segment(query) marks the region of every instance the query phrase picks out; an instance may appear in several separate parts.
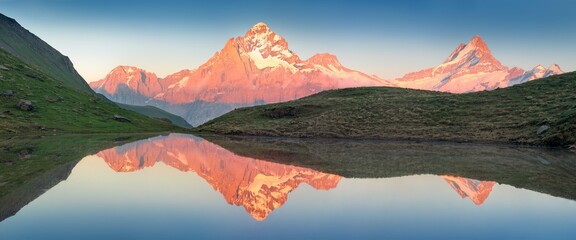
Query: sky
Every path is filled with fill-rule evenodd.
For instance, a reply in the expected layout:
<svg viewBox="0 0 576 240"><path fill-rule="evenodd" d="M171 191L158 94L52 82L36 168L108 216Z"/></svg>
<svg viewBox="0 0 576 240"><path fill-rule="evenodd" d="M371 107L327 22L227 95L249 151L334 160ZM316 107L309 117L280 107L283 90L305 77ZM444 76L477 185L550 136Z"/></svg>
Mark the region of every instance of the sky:
<svg viewBox="0 0 576 240"><path fill-rule="evenodd" d="M546 66L557 63L566 71L576 71L576 13L576 0L469 0L325 1L248 1L114 0L0 0L0 13L16 19L23 26L72 59L76 68L88 82L99 80L117 65L128 65L143 68L162 77L183 69L195 69L223 48L229 38L241 36L256 23L265 22L272 30L286 39L290 49L304 60L317 53L327 52L336 55L344 66L387 79L394 79L407 73L438 65L443 62L459 43L465 43L478 34L486 41L494 56L505 65L530 69L539 64Z"/></svg>

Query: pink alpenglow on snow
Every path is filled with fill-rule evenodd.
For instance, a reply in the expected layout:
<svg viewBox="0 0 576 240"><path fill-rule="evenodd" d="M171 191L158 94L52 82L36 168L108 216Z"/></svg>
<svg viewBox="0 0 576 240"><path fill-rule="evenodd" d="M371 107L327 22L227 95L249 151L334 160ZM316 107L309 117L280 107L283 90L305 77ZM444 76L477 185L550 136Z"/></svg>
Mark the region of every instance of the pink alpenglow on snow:
<svg viewBox="0 0 576 240"><path fill-rule="evenodd" d="M456 93L461 93L481 91L507 87L540 78L563 73L559 66L555 64L547 69L540 66L528 71L518 68L510 68L501 64L492 54L487 45L480 36L475 36L466 44L460 44L448 57L443 63L435 67L408 74L400 78L396 82L398 86L408 88Z"/></svg>
<svg viewBox="0 0 576 240"><path fill-rule="evenodd" d="M332 89L365 86L393 86L390 82L342 66L335 56L328 54L317 54L307 60L303 60L288 48L288 44L284 38L274 32L264 23L258 23L248 30L244 36L229 39L222 50L215 53L213 57L195 70L184 70L170 75L159 81L155 78L140 78L122 73L118 75L115 71L125 71L116 67L106 78L90 84L98 92L104 91L112 95L117 87L112 86L122 84L141 95L173 104L182 104L198 101L224 103L250 103L259 102L272 103L293 100L326 90ZM122 75L126 77L123 81L119 81L116 77ZM142 83L135 83L130 80L140 79Z"/></svg>

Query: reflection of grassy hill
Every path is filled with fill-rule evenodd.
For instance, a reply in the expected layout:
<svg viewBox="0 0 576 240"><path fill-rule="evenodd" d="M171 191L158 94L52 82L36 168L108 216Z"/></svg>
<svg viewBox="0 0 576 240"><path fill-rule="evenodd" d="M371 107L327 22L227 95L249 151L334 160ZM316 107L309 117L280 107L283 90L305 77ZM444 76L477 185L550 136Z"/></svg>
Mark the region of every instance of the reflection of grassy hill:
<svg viewBox="0 0 576 240"><path fill-rule="evenodd" d="M314 169L318 171L354 178L381 178L425 174L458 176L481 180L489 180L556 196L576 200L576 154L565 150L514 147L489 145L391 142L368 140L350 140L322 139L311 140L290 138L286 139L242 137L205 136L206 139L242 156Z"/></svg>
<svg viewBox="0 0 576 240"><path fill-rule="evenodd" d="M303 137L329 137L395 139L444 140L455 141L477 141L553 145L553 146L574 144L576 140L576 73L568 73L503 89L458 95L436 92L383 87L359 88L327 91L291 102L238 109L198 127L199 131L227 134ZM538 134L536 130L545 125L551 127L548 131Z"/></svg>
<svg viewBox="0 0 576 240"><path fill-rule="evenodd" d="M144 138L151 137L151 135L103 135L94 134L90 135L66 135L33 139L13 137L0 139L0 221L14 214L21 208L61 181L66 179L77 162L89 154L94 154L103 149Z"/></svg>
<svg viewBox="0 0 576 240"><path fill-rule="evenodd" d="M187 128L189 129L194 127L181 117L167 112L163 110L153 106L138 106L116 103L119 106L124 109L130 110L152 118L168 120L173 124L179 126L183 128Z"/></svg>
<svg viewBox="0 0 576 240"><path fill-rule="evenodd" d="M122 132L163 131L180 129L164 121L143 116L134 112L123 109L106 100L99 98L94 94L75 89L62 82L47 75L27 65L0 49L0 95L12 90L14 96L0 96L0 134L38 132L45 134L56 132L76 132L80 133L99 132ZM17 104L20 99L31 100L34 108L31 112L18 109ZM120 115L128 118L132 122L121 122L113 119L113 115Z"/></svg>

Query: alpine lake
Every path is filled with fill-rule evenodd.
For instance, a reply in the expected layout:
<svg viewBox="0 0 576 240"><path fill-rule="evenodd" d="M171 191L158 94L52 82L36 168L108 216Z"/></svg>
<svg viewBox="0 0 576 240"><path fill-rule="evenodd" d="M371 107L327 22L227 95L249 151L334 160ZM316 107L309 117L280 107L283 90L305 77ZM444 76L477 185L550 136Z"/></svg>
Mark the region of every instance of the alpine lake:
<svg viewBox="0 0 576 240"><path fill-rule="evenodd" d="M304 139L218 136L197 136L172 133L158 136L69 135L45 137L6 137L0 140L0 240L57 239L383 239L576 239L576 153L563 149L464 143L426 142L404 142L365 140Z"/></svg>

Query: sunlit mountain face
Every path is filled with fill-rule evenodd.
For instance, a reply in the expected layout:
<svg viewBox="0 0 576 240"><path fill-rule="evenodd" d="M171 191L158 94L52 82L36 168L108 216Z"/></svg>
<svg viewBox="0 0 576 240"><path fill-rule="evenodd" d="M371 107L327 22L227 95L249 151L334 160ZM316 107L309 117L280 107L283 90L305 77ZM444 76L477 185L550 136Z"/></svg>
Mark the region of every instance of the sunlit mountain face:
<svg viewBox="0 0 576 240"><path fill-rule="evenodd" d="M559 66L555 64L547 68L539 65L530 70L505 66L493 55L488 46L480 36L475 36L466 44L462 43L438 66L411 73L394 80L385 80L378 77L347 68L340 63L336 56L328 53L317 54L307 59L301 59L296 53L289 49L287 40L274 32L265 23L258 23L248 30L245 35L229 39L223 48L207 61L196 69L185 69L162 78L147 70L132 66L118 66L101 80L90 83L91 88L116 102L133 105L152 105L182 117L195 126L203 123L238 107L289 101L311 95L325 90L355 87L385 86L458 93L482 91L508 87L541 78L563 73Z"/></svg>
<svg viewBox="0 0 576 240"><path fill-rule="evenodd" d="M103 159L111 169L117 172L132 172L151 167L160 162L184 172L194 172L207 181L216 191L220 192L228 203L238 206L243 206L248 213L255 219L260 221L266 219L269 214L286 203L289 193L297 188L301 183L305 183L318 190L329 190L337 187L341 177L336 175L319 172L311 169L270 162L262 160L239 156L221 147L203 139L187 135L171 134L167 136L162 136L136 142L102 151L96 154ZM463 198L468 197L477 205L481 205L488 197L495 182L474 180L460 177L441 176Z"/></svg>
<svg viewBox="0 0 576 240"><path fill-rule="evenodd" d="M207 181L216 191L220 192L228 203L239 206L243 206L248 213L256 220L264 220L271 212L280 207L287 201L289 193L297 188L301 183L305 183L319 190L328 190L336 187L340 180L340 176L320 172L309 169L238 156L216 145L204 140L187 135L172 134L166 137L157 137L101 151L97 155L104 159L110 168L117 172L131 172L154 166L157 162L161 162L172 167L184 172L194 172Z"/></svg>
<svg viewBox="0 0 576 240"><path fill-rule="evenodd" d="M315 55L308 59L302 59L294 52L288 48L288 42L281 36L275 33L265 23L258 23L248 30L244 36L229 39L223 48L205 63L193 70L186 69L159 79L155 74L136 67L126 66L115 67L105 78L89 84L95 91L103 94L113 101L135 105L155 105L167 111L183 117L193 125L197 125L231 110L236 106L245 106L289 101L330 89L366 86L393 86L393 84L380 78L349 69L341 65L336 56L327 53Z"/></svg>
<svg viewBox="0 0 576 240"><path fill-rule="evenodd" d="M467 43L458 45L455 50L451 53L443 63L438 66L407 74L401 78L397 79L396 84L401 87L417 89L438 91L456 93L461 93L491 90L499 88L504 88L518 84L553 75L564 73L556 63L548 68L539 65L530 70L526 70L515 67L510 68L504 65L498 60L493 55L485 41L479 36L475 36Z"/></svg>

